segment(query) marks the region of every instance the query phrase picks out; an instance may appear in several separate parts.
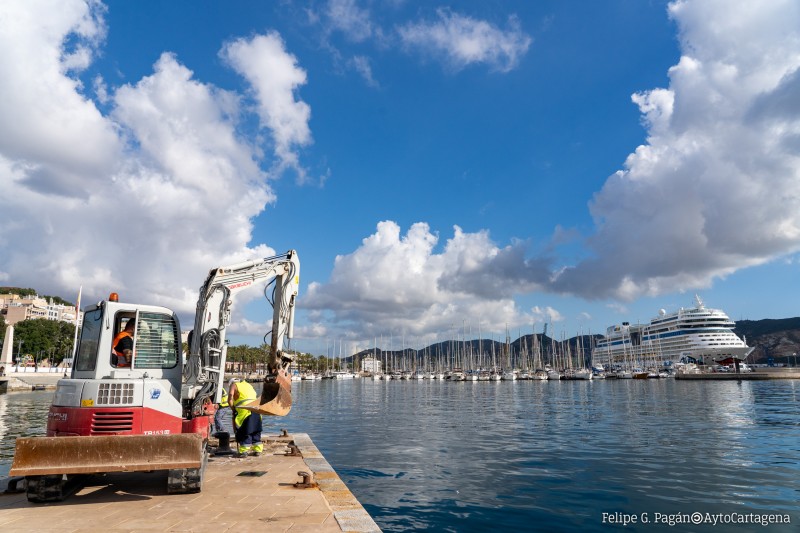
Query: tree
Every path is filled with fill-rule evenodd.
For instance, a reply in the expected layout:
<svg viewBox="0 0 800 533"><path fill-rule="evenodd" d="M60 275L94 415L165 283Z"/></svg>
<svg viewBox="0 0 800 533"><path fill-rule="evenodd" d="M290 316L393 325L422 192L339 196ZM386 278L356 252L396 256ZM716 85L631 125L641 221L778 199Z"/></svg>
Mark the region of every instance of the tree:
<svg viewBox="0 0 800 533"><path fill-rule="evenodd" d="M314 363L314 356L310 354L306 353L302 353L297 355L296 359L295 359L299 369L302 371L312 370Z"/></svg>
<svg viewBox="0 0 800 533"><path fill-rule="evenodd" d="M21 341L25 353L34 355L36 359L50 358L53 365L60 363L68 353L73 341L75 326L71 323L38 318L26 320L17 323L15 327L15 343Z"/></svg>
<svg viewBox="0 0 800 533"><path fill-rule="evenodd" d="M34 297L37 293L35 289L31 288L26 288L10 287L2 286L0 289L0 294L15 294L21 297L25 298Z"/></svg>
<svg viewBox="0 0 800 533"><path fill-rule="evenodd" d="M266 360L265 351L261 348L257 348L246 345L240 345L236 346L229 346L227 350L227 362L232 363L234 372L253 372L257 370L260 364L263 364Z"/></svg>
<svg viewBox="0 0 800 533"><path fill-rule="evenodd" d="M321 355L316 358L315 363L315 371L321 372L327 370L339 370L339 358L329 358L325 356Z"/></svg>
<svg viewBox="0 0 800 533"><path fill-rule="evenodd" d="M5 337L6 325L4 316L0 313L0 343L2 343L3 342Z"/></svg>

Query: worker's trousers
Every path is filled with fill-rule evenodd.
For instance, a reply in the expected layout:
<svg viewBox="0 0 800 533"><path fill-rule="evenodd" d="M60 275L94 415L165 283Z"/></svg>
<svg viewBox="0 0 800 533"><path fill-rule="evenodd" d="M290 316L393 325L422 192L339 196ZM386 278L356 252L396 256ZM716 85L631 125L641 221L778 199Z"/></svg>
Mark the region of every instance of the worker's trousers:
<svg viewBox="0 0 800 533"><path fill-rule="evenodd" d="M261 415L257 413L252 413L244 419L241 426L236 429L235 436L238 447L239 454L245 454L250 452L259 453L263 452L263 445L261 441L262 425Z"/></svg>

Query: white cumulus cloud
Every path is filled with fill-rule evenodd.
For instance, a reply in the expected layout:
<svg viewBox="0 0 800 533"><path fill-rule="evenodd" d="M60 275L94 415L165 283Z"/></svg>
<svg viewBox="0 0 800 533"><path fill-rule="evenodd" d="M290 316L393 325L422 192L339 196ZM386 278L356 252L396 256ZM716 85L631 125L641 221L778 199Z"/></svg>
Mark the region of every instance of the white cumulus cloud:
<svg viewBox="0 0 800 533"><path fill-rule="evenodd" d="M512 298L513 290L527 281L507 279L503 270L491 272L496 266L500 270L508 251L497 247L485 232L469 234L456 227L440 253L436 251L439 240L426 223L416 223L402 236L399 225L391 220L378 223L375 233L364 239L360 247L350 254L337 256L333 271L327 283L311 283L303 301L303 307L312 311L312 318L325 318L330 326L338 331L349 330L355 339L369 339L382 335L406 333L410 338L429 341L465 322L474 328L482 327L484 331L500 331L507 323L511 328L531 324L531 317L520 310Z"/></svg>
<svg viewBox="0 0 800 533"><path fill-rule="evenodd" d="M253 89L241 95L200 81L175 55L164 52L149 75L116 88L96 76L91 84L110 111L101 113L77 75L101 51L106 30L102 4L77 0L0 2L0 79L0 199L0 276L5 282L67 297L83 285L86 302L105 297L109 291L120 292L123 300L162 304L193 315L197 290L211 267L275 253L268 245L252 244L252 219L276 198L265 179L273 158L240 133L240 122L250 109L246 98L252 94L264 125L274 139L279 163L296 162L292 150L310 139L308 106L293 97L293 91L305 81L305 75L274 33L231 43L224 52ZM271 78L255 71L268 66Z"/></svg>
<svg viewBox="0 0 800 533"><path fill-rule="evenodd" d="M399 35L404 45L430 55L443 58L448 65L458 70L473 64L485 64L495 71L507 72L515 68L528 49L532 41L531 37L522 31L518 19L510 16L506 30L502 29L488 22L463 15L444 9L437 10L438 20L409 23L398 28Z"/></svg>
<svg viewBox="0 0 800 533"><path fill-rule="evenodd" d="M374 31L370 15L367 9L359 7L355 0L329 0L327 7L326 12L331 28L342 32L352 41L362 41L372 36Z"/></svg>
<svg viewBox="0 0 800 533"><path fill-rule="evenodd" d="M309 124L311 110L309 105L295 97L295 91L308 80L305 71L297 65L297 59L286 51L283 41L275 31L264 35L259 35L249 39L238 39L226 44L221 53L222 57L250 83L256 99L258 112L263 125L269 129L274 140L276 153L283 165L293 168L304 178L305 174L299 163L298 148L310 144L312 139Z"/></svg>
<svg viewBox="0 0 800 533"><path fill-rule="evenodd" d="M714 278L800 250L800 126L800 4L778 0L759 4L725 1L682 1L671 4L668 11L678 25L682 58L669 72L670 86L637 93L632 99L640 108L648 133L647 143L638 147L625 161L624 169L611 176L592 200L590 207L597 229L588 241L593 257L561 271L551 289L592 298L613 297L625 300L677 290L708 287Z"/></svg>
<svg viewBox="0 0 800 533"><path fill-rule="evenodd" d="M541 323L550 323L563 321L564 317L561 313L551 306L540 307L535 305L531 310L531 314L536 322Z"/></svg>

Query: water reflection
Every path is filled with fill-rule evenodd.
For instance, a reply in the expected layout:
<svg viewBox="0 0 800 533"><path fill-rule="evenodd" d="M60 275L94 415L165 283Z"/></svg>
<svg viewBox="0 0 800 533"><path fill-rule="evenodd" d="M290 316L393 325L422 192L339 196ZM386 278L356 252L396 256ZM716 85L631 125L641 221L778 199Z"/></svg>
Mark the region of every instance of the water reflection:
<svg viewBox="0 0 800 533"><path fill-rule="evenodd" d="M19 392L0 394L0 477L8 475L14 452L16 438L42 435L46 434L46 419L48 410L53 397L53 392Z"/></svg>
<svg viewBox="0 0 800 533"><path fill-rule="evenodd" d="M293 382L294 406L288 418L265 418L265 432L274 434L281 428L308 434L384 530L426 529L461 532L506 529L573 531L606 529L601 522L602 512L653 513L730 512L791 513L795 527L800 519L796 507L800 452L800 398L795 381L698 383L669 380L609 380L594 382L408 382L360 380L342 381ZM0 414L7 399L15 398L0 418L0 427L15 435L42 430L51 394L0 395ZM10 437L2 438L0 468L8 469ZM30 421L38 427L17 428L20 409ZM770 531L793 530L772 525Z"/></svg>
<svg viewBox="0 0 800 533"><path fill-rule="evenodd" d="M383 528L397 530L423 527L459 531L506 527L523 528L535 522L545 529L572 530L599 528L602 511L650 512L727 511L795 512L794 494L797 473L798 403L793 382L692 383L669 380L586 382L504 383L376 382L368 381L300 383L296 388L295 408L284 424L294 431L307 431ZM763 422L777 423L776 416L789 426L774 436L764 431ZM795 464L776 470L775 458L790 455ZM783 412L788 409L795 414L793 421Z"/></svg>

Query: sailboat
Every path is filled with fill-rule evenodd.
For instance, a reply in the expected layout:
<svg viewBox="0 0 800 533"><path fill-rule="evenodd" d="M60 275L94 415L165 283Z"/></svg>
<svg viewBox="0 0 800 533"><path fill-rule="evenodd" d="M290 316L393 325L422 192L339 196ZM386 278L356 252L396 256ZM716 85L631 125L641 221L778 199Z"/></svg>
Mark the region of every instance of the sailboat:
<svg viewBox="0 0 800 533"><path fill-rule="evenodd" d="M517 374L513 371L514 366L511 355L511 346L509 330L506 324L506 340L504 350L504 354L505 358L503 371L500 377L502 380L511 381L515 381L517 378Z"/></svg>
<svg viewBox="0 0 800 533"><path fill-rule="evenodd" d="M586 368L585 356L583 344L583 336L582 331L577 338L576 355L577 367L573 374L573 379L578 380L590 380L593 378L593 374L590 369Z"/></svg>

